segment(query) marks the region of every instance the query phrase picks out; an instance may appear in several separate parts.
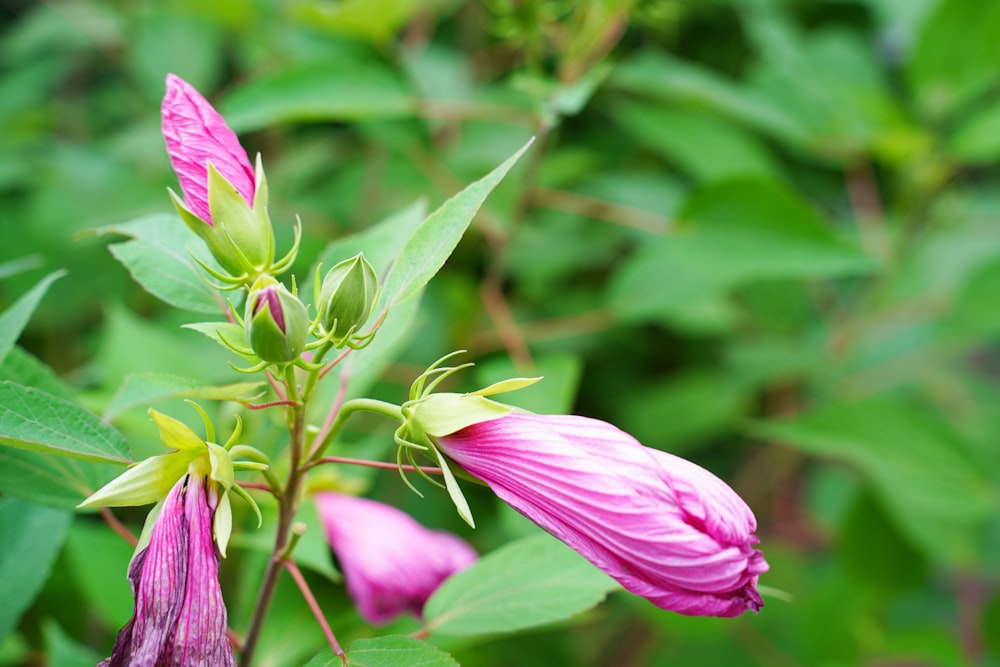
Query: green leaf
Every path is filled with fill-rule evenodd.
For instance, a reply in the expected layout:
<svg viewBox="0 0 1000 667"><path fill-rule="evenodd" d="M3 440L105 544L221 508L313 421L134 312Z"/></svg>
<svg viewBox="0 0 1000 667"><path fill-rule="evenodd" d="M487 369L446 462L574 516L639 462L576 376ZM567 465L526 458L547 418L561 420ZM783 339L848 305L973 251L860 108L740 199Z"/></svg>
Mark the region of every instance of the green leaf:
<svg viewBox="0 0 1000 667"><path fill-rule="evenodd" d="M1000 40L995 39L1000 27L1000 5L972 0L944 0L925 20L908 65L906 73L920 105L927 114L937 118L956 112L964 105L991 87L1000 71Z"/></svg>
<svg viewBox="0 0 1000 667"><path fill-rule="evenodd" d="M662 156L698 181L707 182L742 176L779 180L781 175L779 166L759 141L752 135L736 126L708 115L701 111L686 111L657 104L631 102L618 104L613 109L612 117L625 133L630 135L642 146Z"/></svg>
<svg viewBox="0 0 1000 667"><path fill-rule="evenodd" d="M45 639L46 655L49 665L64 667L92 667L101 661L101 657L88 647L76 641L66 634L58 624L53 619L47 619L43 625L43 634Z"/></svg>
<svg viewBox="0 0 1000 667"><path fill-rule="evenodd" d="M459 663L454 660L451 656L435 646L416 638L398 635L387 635L381 637L357 639L348 646L346 653L349 666L355 667L458 667ZM303 667L342 667L341 658L328 651L314 657Z"/></svg>
<svg viewBox="0 0 1000 667"><path fill-rule="evenodd" d="M224 401L245 401L257 393L264 382L260 381L235 383L219 386L207 386L198 380L160 373L136 373L128 376L107 405L103 415L105 420L110 420L125 410L137 406L148 406L157 401L173 398L185 398Z"/></svg>
<svg viewBox="0 0 1000 667"><path fill-rule="evenodd" d="M238 133L293 122L364 120L405 117L413 114L415 99L393 73L374 63L353 59L348 62L334 62L308 63L276 69L237 88L225 98L221 106L222 112L230 126Z"/></svg>
<svg viewBox="0 0 1000 667"><path fill-rule="evenodd" d="M32 255L0 263L0 280L36 268L43 264L44 260L40 255Z"/></svg>
<svg viewBox="0 0 1000 667"><path fill-rule="evenodd" d="M986 165L996 162L1000 155L1000 107L991 104L978 111L962 121L948 141L948 148L951 155L960 161L969 164L981 164Z"/></svg>
<svg viewBox="0 0 1000 667"><path fill-rule="evenodd" d="M422 222L403 247L396 262L385 279L385 300L390 305L398 305L418 294L443 265L458 243L487 196L504 177L532 143L532 138L513 155L483 178L475 182L447 201Z"/></svg>
<svg viewBox="0 0 1000 667"><path fill-rule="evenodd" d="M626 60L615 69L610 78L611 85L635 94L687 105L692 108L714 111L793 144L805 144L807 132L797 118L779 104L765 96L722 77L715 72L696 63L676 58L667 54L650 50Z"/></svg>
<svg viewBox="0 0 1000 667"><path fill-rule="evenodd" d="M4 550L0 555L0 599L3 603L0 607L0 643L13 630L22 614L34 599L49 576L53 564L59 552L72 519L71 513L44 507L9 498L0 499L0 533L3 537Z"/></svg>
<svg viewBox="0 0 1000 667"><path fill-rule="evenodd" d="M548 535L538 535L514 542L485 556L471 567L447 579L429 600L424 610L427 628L433 632L448 635L471 635L509 632L564 620L589 609L601 602L609 592L618 589L618 584L570 548Z"/></svg>
<svg viewBox="0 0 1000 667"><path fill-rule="evenodd" d="M183 328L197 331L215 341L229 351L235 353L224 341L225 340L234 345L242 347L249 348L249 342L246 337L245 327L229 322L203 322L201 323L190 323L182 325ZM243 358L252 363L260 360L256 356L239 354Z"/></svg>
<svg viewBox="0 0 1000 667"><path fill-rule="evenodd" d="M983 465L977 463L968 444L937 413L917 404L886 396L850 403L830 403L785 422L757 422L748 429L756 436L781 441L809 453L845 461L859 469L870 481L890 516L912 542L931 557L962 563L975 559L977 531L996 510L997 493Z"/></svg>
<svg viewBox="0 0 1000 667"><path fill-rule="evenodd" d="M129 619L133 606L132 592L127 577L128 567L133 554L133 548L117 534L101 522L84 521L75 521L70 529L66 543L64 560L74 583L88 603L88 610L94 612L109 628L116 629L122 627Z"/></svg>
<svg viewBox="0 0 1000 667"><path fill-rule="evenodd" d="M120 473L120 469L101 463L60 456L53 456L49 453L4 447L0 447L0 492L28 501L63 509L74 509L77 505Z"/></svg>
<svg viewBox="0 0 1000 667"><path fill-rule="evenodd" d="M50 286L54 281L65 275L65 271L59 271L50 274L44 278L28 292L22 296L11 306L0 315L0 362L2 362L13 347L34 311Z"/></svg>
<svg viewBox="0 0 1000 667"><path fill-rule="evenodd" d="M692 196L682 214L687 228L673 236L651 239L628 260L612 283L610 291L611 306L622 316L631 319L650 319L685 320L705 315L707 308L715 308L732 287L755 280L789 278L830 278L865 273L874 268L874 262L860 251L855 244L838 238L809 206L790 191L773 182L737 180L702 188Z"/></svg>
<svg viewBox="0 0 1000 667"><path fill-rule="evenodd" d="M74 393L55 373L50 367L20 347L15 346L0 365L0 378L35 388L71 401L74 397Z"/></svg>
<svg viewBox="0 0 1000 667"><path fill-rule="evenodd" d="M158 214L141 218L125 223L102 227L92 232L98 234L119 234L132 237L131 241L109 245L110 251L129 271L133 277L146 291L172 306L193 312L208 313L219 313L221 309L220 300L215 290L206 282L192 258L188 248L201 250L204 243L173 214ZM214 262L202 258L207 264L214 267Z"/></svg>
<svg viewBox="0 0 1000 667"><path fill-rule="evenodd" d="M10 382L0 382L0 444L12 447L95 461L101 461L126 464L130 462L130 452L126 441L118 431L78 405L35 389Z"/></svg>

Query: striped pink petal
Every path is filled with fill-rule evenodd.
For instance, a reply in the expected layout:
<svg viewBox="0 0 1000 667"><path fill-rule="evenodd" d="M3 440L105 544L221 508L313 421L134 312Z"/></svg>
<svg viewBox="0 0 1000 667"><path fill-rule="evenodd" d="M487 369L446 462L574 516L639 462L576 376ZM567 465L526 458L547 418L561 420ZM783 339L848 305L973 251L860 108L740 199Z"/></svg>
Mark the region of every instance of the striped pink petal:
<svg viewBox="0 0 1000 667"><path fill-rule="evenodd" d="M130 567L129 576L135 598L134 615L118 634L111 656L97 667L236 667L235 657L226 635L227 615L218 579L219 555L212 536L212 519L217 501L205 487L206 479L187 474L173 488L166 498L152 530L148 546L137 555Z"/></svg>
<svg viewBox="0 0 1000 667"><path fill-rule="evenodd" d="M333 550L337 556L345 579L348 592L365 621L374 624L386 623L406 611L419 617L426 601L445 579L472 564L478 558L475 550L465 541L450 533L429 530L400 510L376 501L329 492L322 492L315 495L315 501Z"/></svg>
<svg viewBox="0 0 1000 667"><path fill-rule="evenodd" d="M763 606L756 588L758 576L769 568L760 551L754 548L756 524L752 511L730 487L705 469L668 453L644 447L630 435L605 422L576 416L550 416L513 413L494 420L479 423L439 439L440 449L467 471L486 482L500 498L584 556L632 592L649 599L654 605L688 615L734 616Z"/></svg>
<svg viewBox="0 0 1000 667"><path fill-rule="evenodd" d="M167 74L166 91L161 107L162 129L171 163L178 177L187 209L209 224L213 224L208 202L208 161L240 193L249 205L253 205L255 186L255 171L237 137L221 116L190 84L173 74Z"/></svg>

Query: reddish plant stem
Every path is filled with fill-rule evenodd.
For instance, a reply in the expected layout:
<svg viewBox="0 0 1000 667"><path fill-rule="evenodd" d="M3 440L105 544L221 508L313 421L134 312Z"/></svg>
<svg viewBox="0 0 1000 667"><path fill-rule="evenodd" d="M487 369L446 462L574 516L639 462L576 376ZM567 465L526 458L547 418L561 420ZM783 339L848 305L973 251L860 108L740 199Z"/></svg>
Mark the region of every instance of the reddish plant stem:
<svg viewBox="0 0 1000 667"><path fill-rule="evenodd" d="M138 540L134 534L123 524L117 519L109 508L101 506L100 511L102 517L109 526L134 548L138 545Z"/></svg>
<svg viewBox="0 0 1000 667"><path fill-rule="evenodd" d="M261 410L272 407L283 406L291 406L296 405L296 402L285 399L261 404L257 404L249 403L245 404L248 409L253 410Z"/></svg>
<svg viewBox="0 0 1000 667"><path fill-rule="evenodd" d="M283 564L298 587L302 595L317 621L333 652L340 657L342 662L346 666L348 664L346 656L327 621L308 584L294 561L289 559L284 559Z"/></svg>
<svg viewBox="0 0 1000 667"><path fill-rule="evenodd" d="M282 401L287 400L287 397L279 382L271 375L270 370L265 371L265 375L270 384L275 392Z"/></svg>
<svg viewBox="0 0 1000 667"><path fill-rule="evenodd" d="M308 461L318 454L326 439L340 410L346 395L348 376L347 369L341 374L341 379L336 396L319 431L314 438L312 446L306 460Z"/></svg>

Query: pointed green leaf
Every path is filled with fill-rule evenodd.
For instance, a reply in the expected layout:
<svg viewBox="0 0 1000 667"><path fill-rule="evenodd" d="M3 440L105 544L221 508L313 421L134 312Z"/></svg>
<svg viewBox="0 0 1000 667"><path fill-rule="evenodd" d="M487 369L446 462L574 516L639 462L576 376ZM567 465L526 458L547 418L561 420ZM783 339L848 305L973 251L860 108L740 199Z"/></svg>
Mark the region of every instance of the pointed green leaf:
<svg viewBox="0 0 1000 667"><path fill-rule="evenodd" d="M600 603L610 591L617 590L619 585L570 548L548 535L535 535L507 545L485 556L475 564L447 579L429 600L424 610L426 626L433 633L463 636L509 632L564 620L589 609Z"/></svg>
<svg viewBox="0 0 1000 667"><path fill-rule="evenodd" d="M111 420L126 410L138 406L147 406L152 403L168 399L185 398L224 401L239 401L248 400L257 394L264 382L241 382L218 386L206 386L203 382L184 377L160 373L138 373L127 376L106 407L103 415L105 420Z"/></svg>
<svg viewBox="0 0 1000 667"><path fill-rule="evenodd" d="M447 201L422 222L403 247L398 258L386 278L384 292L387 304L393 305L402 303L416 295L440 269L451 254L479 209L489 194L506 175L532 143L532 138L513 155L483 178L475 182Z"/></svg>
<svg viewBox="0 0 1000 667"><path fill-rule="evenodd" d="M49 576L53 564L61 548L72 519L71 513L44 507L9 498L0 499L0 533L3 537L4 552L0 560L0 599L3 603L0 607L0 644L15 627L21 615L34 599Z"/></svg>
<svg viewBox="0 0 1000 667"><path fill-rule="evenodd" d="M124 437L113 427L78 405L35 389L10 382L0 382L0 445L90 460L117 463L130 463L130 452Z"/></svg>
<svg viewBox="0 0 1000 667"><path fill-rule="evenodd" d="M82 501L111 480L121 468L92 461L87 461L9 447L0 447L0 492L24 500L63 509L73 509Z"/></svg>
<svg viewBox="0 0 1000 667"><path fill-rule="evenodd" d="M226 341L231 344L249 349L249 343L247 339L244 327L230 322L204 322L184 324L183 328L197 331L217 342L229 351L237 353L227 345ZM246 360L252 363L260 361L255 355L245 354L239 354Z"/></svg>
<svg viewBox="0 0 1000 667"><path fill-rule="evenodd" d="M6 262L0 263L0 280L42 266L44 259L39 255L31 255Z"/></svg>
<svg viewBox="0 0 1000 667"><path fill-rule="evenodd" d="M224 100L222 112L230 126L238 133L289 122L327 120L355 120L405 116L412 114L415 100L393 73L374 62L351 58L350 62L325 59L320 63L308 63L280 68L236 88Z"/></svg>
<svg viewBox="0 0 1000 667"><path fill-rule="evenodd" d="M396 635L388 635L379 637L356 639L347 648L346 653L349 667L459 667L459 663L442 650L424 641L411 637ZM311 659L304 667L344 667L341 659L329 650Z"/></svg>
<svg viewBox="0 0 1000 667"><path fill-rule="evenodd" d="M205 280L190 255L189 248L199 253L199 257L211 266L218 266L210 258L206 261L203 243L176 215L160 214L141 218L125 223L94 229L95 234L120 234L130 236L132 240L110 246L109 250L129 271L133 277L146 291L167 303L181 309L203 313L220 313L222 303L217 293Z"/></svg>
<svg viewBox="0 0 1000 667"><path fill-rule="evenodd" d="M50 286L54 281L65 275L65 271L58 271L48 275L37 284L0 315L0 362L2 362L13 347L34 311Z"/></svg>

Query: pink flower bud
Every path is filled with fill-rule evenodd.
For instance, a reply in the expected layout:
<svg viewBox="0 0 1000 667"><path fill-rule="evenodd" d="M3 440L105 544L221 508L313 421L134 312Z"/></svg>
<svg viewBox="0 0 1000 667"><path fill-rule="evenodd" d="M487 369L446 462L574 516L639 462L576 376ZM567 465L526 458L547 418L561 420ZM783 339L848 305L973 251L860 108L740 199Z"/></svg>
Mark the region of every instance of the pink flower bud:
<svg viewBox="0 0 1000 667"><path fill-rule="evenodd" d="M130 566L129 577L135 599L134 615L118 634L111 656L97 667L127 667L135 665L175 665L179 667L236 667L235 657L226 635L227 615L218 579L219 554L213 540L212 521L217 502L205 484L215 484L205 478L190 474L179 479L167 496L154 523L148 546L139 552Z"/></svg>
<svg viewBox="0 0 1000 667"><path fill-rule="evenodd" d="M315 501L326 529L331 546L337 556L344 575L348 592L366 621L373 624L385 623L404 612L420 615L427 600L446 578L472 564L479 557L470 545L456 536L446 532L428 530L402 511L376 501L329 492L322 492L315 495Z"/></svg>
<svg viewBox="0 0 1000 667"><path fill-rule="evenodd" d="M759 575L769 568L760 551L754 549L756 524L752 511L732 489L708 471L679 457L646 447L611 424L583 417L511 413L499 418L474 424L437 440L441 450L470 473L484 481L503 500L582 555L629 590L662 608L688 615L735 616L763 606L755 586Z"/></svg>
<svg viewBox="0 0 1000 667"><path fill-rule="evenodd" d="M166 93L162 103L162 129L170 159L183 191L185 206L208 225L213 225L208 198L208 161L230 183L252 208L255 190L255 171L237 137L217 111L189 84L174 74L167 74Z"/></svg>

